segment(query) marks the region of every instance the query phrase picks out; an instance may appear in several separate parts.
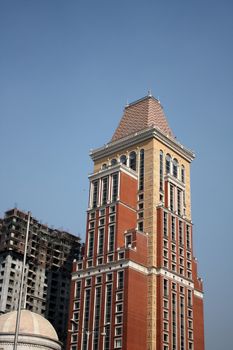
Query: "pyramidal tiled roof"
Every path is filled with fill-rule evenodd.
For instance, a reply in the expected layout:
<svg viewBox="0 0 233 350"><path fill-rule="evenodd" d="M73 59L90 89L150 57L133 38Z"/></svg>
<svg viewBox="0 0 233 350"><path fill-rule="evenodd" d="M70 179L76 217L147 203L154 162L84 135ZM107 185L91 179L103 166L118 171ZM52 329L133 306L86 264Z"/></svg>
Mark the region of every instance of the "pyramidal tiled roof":
<svg viewBox="0 0 233 350"><path fill-rule="evenodd" d="M169 136L174 138L173 133L169 126L165 115L162 107L159 101L153 97L154 96L149 95L126 106L124 110L124 113L118 126L111 140L111 141L115 141L122 138L134 133L140 131L149 127L155 127L159 129L164 133Z"/></svg>

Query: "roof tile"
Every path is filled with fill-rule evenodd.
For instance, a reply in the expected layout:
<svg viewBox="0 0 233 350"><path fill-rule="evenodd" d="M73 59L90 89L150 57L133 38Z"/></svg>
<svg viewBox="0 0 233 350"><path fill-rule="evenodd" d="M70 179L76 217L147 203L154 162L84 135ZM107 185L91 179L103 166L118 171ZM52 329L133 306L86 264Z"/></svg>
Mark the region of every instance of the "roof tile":
<svg viewBox="0 0 233 350"><path fill-rule="evenodd" d="M145 129L149 127L155 127L159 129L164 133L169 136L174 138L173 133L169 126L165 115L162 107L159 101L152 96L147 96L143 98L132 103L125 107L124 113L118 126L114 133L111 141L115 141L122 138L139 131Z"/></svg>

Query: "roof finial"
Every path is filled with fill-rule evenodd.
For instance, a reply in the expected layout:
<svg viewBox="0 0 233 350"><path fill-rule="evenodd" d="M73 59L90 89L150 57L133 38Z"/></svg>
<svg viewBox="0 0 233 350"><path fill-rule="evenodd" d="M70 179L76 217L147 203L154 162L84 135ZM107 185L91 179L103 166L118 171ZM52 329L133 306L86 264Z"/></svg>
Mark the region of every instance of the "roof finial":
<svg viewBox="0 0 233 350"><path fill-rule="evenodd" d="M158 95L158 99L157 99L159 104L160 104L160 100Z"/></svg>
<svg viewBox="0 0 233 350"><path fill-rule="evenodd" d="M128 108L129 104L128 98L126 102L126 108L127 106Z"/></svg>
<svg viewBox="0 0 233 350"><path fill-rule="evenodd" d="M152 97L152 93L150 88L148 91L148 97Z"/></svg>

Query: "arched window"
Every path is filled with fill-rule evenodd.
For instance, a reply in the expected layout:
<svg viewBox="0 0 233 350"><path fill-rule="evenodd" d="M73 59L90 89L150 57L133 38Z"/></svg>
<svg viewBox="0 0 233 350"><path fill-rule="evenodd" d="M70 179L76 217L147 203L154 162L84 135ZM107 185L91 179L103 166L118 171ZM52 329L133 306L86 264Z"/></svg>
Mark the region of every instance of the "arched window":
<svg viewBox="0 0 233 350"><path fill-rule="evenodd" d="M134 151L132 151L129 156L129 165L131 169L136 171L136 152Z"/></svg>
<svg viewBox="0 0 233 350"><path fill-rule="evenodd" d="M127 163L127 159L126 155L121 155L120 159L120 163L124 164L125 166Z"/></svg>
<svg viewBox="0 0 233 350"><path fill-rule="evenodd" d="M181 171L181 180L184 184L185 182L185 169L183 165L182 164Z"/></svg>
<svg viewBox="0 0 233 350"><path fill-rule="evenodd" d="M103 164L102 165L102 169L106 169L107 168L107 164L105 163Z"/></svg>
<svg viewBox="0 0 233 350"><path fill-rule="evenodd" d="M173 162L173 176L177 178L178 174L178 163L177 159L174 159Z"/></svg>
<svg viewBox="0 0 233 350"><path fill-rule="evenodd" d="M171 166L171 157L168 153L166 156L166 174L170 174Z"/></svg>
<svg viewBox="0 0 233 350"><path fill-rule="evenodd" d="M111 160L111 164L112 166L117 164L117 158L116 160L115 158Z"/></svg>

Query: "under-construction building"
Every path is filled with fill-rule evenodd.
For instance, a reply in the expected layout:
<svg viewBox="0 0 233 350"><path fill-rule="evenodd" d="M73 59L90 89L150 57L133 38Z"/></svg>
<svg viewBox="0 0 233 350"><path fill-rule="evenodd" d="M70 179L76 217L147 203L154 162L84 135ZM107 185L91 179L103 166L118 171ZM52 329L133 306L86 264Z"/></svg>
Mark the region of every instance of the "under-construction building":
<svg viewBox="0 0 233 350"><path fill-rule="evenodd" d="M65 345L66 337L70 286L72 263L74 259L79 259L81 252L80 238L62 230L55 229L41 223L36 219L31 217L29 231L25 272L22 307L45 316L54 326L61 340ZM6 212L4 218L0 220L0 312L3 313L17 309L23 260L28 214L14 208Z"/></svg>

